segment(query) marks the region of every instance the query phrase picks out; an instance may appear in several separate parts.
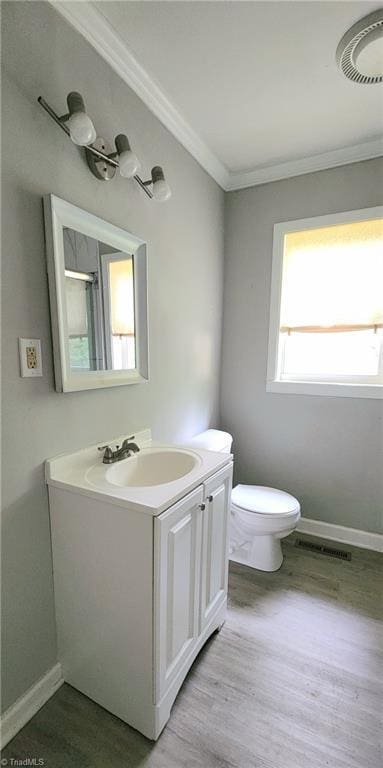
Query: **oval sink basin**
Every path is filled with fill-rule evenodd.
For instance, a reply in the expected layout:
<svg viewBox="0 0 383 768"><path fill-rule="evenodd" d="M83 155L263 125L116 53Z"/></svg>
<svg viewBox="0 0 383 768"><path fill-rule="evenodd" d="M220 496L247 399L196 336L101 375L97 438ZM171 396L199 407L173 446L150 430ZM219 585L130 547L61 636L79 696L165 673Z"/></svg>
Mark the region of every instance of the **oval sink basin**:
<svg viewBox="0 0 383 768"><path fill-rule="evenodd" d="M159 485L175 481L183 477L193 470L199 462L199 457L186 451L172 450L141 452L109 467L105 474L105 479L111 484L122 487L139 487Z"/></svg>

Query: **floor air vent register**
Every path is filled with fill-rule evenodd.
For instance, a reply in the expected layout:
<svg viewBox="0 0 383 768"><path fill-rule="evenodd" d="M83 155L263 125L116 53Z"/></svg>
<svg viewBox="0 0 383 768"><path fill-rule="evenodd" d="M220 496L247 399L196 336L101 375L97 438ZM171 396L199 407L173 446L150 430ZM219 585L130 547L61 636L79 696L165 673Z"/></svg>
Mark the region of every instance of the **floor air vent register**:
<svg viewBox="0 0 383 768"><path fill-rule="evenodd" d="M306 541L298 538L295 542L295 546L304 549L315 552L321 554L333 557L338 559L350 561L351 559L351 553L347 551L312 542Z"/></svg>

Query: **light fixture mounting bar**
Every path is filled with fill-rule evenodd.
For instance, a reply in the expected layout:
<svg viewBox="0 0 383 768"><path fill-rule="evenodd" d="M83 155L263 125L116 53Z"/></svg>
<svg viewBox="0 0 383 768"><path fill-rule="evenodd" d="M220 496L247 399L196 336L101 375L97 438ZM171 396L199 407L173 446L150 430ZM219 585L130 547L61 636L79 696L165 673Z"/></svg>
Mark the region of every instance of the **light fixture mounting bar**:
<svg viewBox="0 0 383 768"><path fill-rule="evenodd" d="M71 136L68 128L57 113L53 110L41 95L37 100L42 107L56 123L66 134L67 136ZM119 167L119 163L113 158L96 149L91 145L86 146L86 150L103 161L115 167ZM151 200L153 195L139 175L135 175L133 178L144 191Z"/></svg>

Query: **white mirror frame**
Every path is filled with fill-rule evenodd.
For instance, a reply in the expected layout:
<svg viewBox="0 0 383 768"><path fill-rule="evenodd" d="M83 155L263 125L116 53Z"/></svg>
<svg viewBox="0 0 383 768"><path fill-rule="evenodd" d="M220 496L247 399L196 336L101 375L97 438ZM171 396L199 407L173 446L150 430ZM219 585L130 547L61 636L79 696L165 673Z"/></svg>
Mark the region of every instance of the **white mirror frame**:
<svg viewBox="0 0 383 768"><path fill-rule="evenodd" d="M147 247L144 241L128 232L101 219L53 195L46 195L44 199L44 207L47 259L53 345L56 390L60 392L69 392L133 384L148 381L148 311L147 288ZM128 370L103 370L74 373L70 368L65 287L65 268L63 230L68 227L133 256L135 281L134 286L136 340L136 368Z"/></svg>

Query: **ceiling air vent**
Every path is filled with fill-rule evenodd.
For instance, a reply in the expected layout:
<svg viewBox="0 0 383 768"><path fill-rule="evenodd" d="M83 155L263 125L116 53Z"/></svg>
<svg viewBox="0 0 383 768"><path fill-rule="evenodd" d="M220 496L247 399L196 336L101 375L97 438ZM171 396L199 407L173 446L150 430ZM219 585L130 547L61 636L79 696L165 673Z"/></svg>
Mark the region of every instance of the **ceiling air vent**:
<svg viewBox="0 0 383 768"><path fill-rule="evenodd" d="M379 9L361 19L348 30L342 38L338 46L336 53L337 62L346 77L354 82L364 84L383 83L383 9Z"/></svg>

